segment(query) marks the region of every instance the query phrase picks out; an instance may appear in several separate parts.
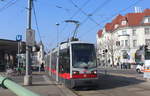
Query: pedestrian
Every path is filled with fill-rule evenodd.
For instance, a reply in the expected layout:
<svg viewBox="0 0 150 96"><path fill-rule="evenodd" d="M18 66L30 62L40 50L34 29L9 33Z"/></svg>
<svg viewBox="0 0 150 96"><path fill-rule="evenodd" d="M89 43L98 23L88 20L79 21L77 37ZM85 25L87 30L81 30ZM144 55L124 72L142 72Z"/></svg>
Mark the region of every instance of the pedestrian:
<svg viewBox="0 0 150 96"><path fill-rule="evenodd" d="M17 67L16 69L18 77L20 74L21 76L21 71L20 67Z"/></svg>

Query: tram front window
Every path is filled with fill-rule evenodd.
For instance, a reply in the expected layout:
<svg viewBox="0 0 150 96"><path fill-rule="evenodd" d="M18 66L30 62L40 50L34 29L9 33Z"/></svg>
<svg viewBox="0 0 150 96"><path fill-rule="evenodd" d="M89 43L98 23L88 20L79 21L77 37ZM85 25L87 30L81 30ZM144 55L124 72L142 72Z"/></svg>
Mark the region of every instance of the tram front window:
<svg viewBox="0 0 150 96"><path fill-rule="evenodd" d="M73 66L75 68L91 68L96 67L96 60L95 49L93 44L73 44L72 47L72 54L73 58L72 56Z"/></svg>

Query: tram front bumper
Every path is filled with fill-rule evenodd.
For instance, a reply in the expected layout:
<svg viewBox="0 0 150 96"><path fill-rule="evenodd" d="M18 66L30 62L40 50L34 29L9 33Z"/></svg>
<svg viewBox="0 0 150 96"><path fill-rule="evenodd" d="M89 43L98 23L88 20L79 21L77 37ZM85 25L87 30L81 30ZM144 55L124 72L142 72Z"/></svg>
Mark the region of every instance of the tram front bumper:
<svg viewBox="0 0 150 96"><path fill-rule="evenodd" d="M97 85L98 81L98 78L87 78L85 79L74 79L70 80L74 83L74 86L84 86Z"/></svg>

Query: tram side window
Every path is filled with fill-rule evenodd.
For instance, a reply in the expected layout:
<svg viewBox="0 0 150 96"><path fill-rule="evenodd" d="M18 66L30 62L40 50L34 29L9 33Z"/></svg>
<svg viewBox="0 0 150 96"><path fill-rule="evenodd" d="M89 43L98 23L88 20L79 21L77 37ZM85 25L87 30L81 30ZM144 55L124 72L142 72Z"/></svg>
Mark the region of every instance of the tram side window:
<svg viewBox="0 0 150 96"><path fill-rule="evenodd" d="M59 58L60 56L59 61L59 72L62 73L70 73L70 58L69 49L63 49L65 50L60 50L60 53Z"/></svg>
<svg viewBox="0 0 150 96"><path fill-rule="evenodd" d="M51 68L56 70L57 56L57 53L55 52L56 53L52 53L51 62L52 66L53 67Z"/></svg>
<svg viewBox="0 0 150 96"><path fill-rule="evenodd" d="M145 60L150 60L150 50L146 50L145 53Z"/></svg>

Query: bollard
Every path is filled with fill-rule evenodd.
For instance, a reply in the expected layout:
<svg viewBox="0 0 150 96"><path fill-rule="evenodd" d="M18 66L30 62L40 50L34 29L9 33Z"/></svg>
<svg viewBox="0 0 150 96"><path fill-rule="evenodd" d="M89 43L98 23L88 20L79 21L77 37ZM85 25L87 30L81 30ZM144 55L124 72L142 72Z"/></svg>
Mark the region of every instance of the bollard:
<svg viewBox="0 0 150 96"><path fill-rule="evenodd" d="M5 77L0 76L0 86L2 86L4 88L8 88L10 90L18 96L41 96L37 94L19 85L9 79Z"/></svg>

